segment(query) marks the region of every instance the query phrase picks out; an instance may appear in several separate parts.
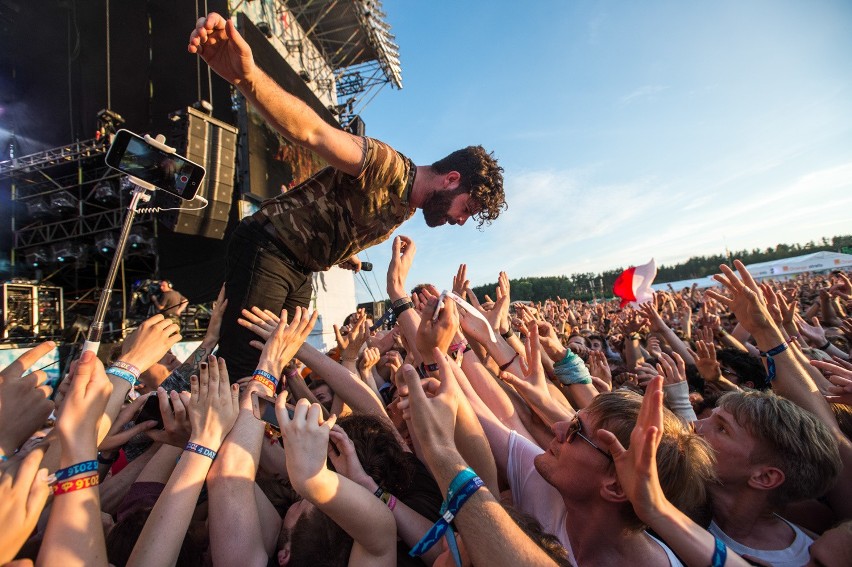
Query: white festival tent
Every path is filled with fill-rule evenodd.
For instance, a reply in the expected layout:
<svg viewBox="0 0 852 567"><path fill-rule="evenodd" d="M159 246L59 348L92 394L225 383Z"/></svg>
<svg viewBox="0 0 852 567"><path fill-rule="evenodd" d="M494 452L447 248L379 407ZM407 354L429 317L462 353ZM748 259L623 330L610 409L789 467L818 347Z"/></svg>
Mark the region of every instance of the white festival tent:
<svg viewBox="0 0 852 567"><path fill-rule="evenodd" d="M755 279L769 279L784 280L796 275L807 272L826 272L837 269L847 271L852 270L852 254L847 254L823 251L800 256L746 265L749 271ZM705 277L671 282L654 283L651 287L655 290L667 290L669 286L677 290L690 287L695 283L700 288L716 287L720 285L711 277Z"/></svg>

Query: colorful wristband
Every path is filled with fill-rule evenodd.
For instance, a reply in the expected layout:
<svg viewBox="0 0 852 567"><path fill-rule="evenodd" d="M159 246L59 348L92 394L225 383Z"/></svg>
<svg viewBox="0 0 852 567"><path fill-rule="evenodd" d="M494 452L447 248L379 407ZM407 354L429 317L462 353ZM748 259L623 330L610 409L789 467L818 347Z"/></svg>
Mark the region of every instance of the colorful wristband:
<svg viewBox="0 0 852 567"><path fill-rule="evenodd" d="M217 452L193 442L188 442L184 449L184 450L196 453L214 460L217 456Z"/></svg>
<svg viewBox="0 0 852 567"><path fill-rule="evenodd" d="M9 460L9 457L5 455L0 455L0 462L5 462Z"/></svg>
<svg viewBox="0 0 852 567"><path fill-rule="evenodd" d="M126 381L131 385L131 387L135 386L138 380L136 376L131 372L127 370L113 366L106 370L106 374L111 375Z"/></svg>
<svg viewBox="0 0 852 567"><path fill-rule="evenodd" d="M452 532L449 527L455 516L470 497L485 484L469 467L458 474L451 484L447 496L441 508L441 517L411 550L408 554L413 557L420 556L434 546L445 534L449 537ZM454 535L451 542L447 541L451 548L455 548Z"/></svg>
<svg viewBox="0 0 852 567"><path fill-rule="evenodd" d="M54 477L58 482L80 474L91 472L96 472L98 468L98 464L97 460L91 460L78 463L73 465L56 471Z"/></svg>
<svg viewBox="0 0 852 567"><path fill-rule="evenodd" d="M393 511L397 503L397 500L395 496L391 495L389 499L386 503L388 508L392 511Z"/></svg>
<svg viewBox="0 0 852 567"><path fill-rule="evenodd" d="M278 383L278 379L272 374L266 371L260 369L254 370L253 377L252 377L254 381L258 381L266 386L275 393Z"/></svg>
<svg viewBox="0 0 852 567"><path fill-rule="evenodd" d="M767 359L767 382L772 382L776 376L776 366L773 357L787 350L788 348L788 342L784 342L779 345L767 351L759 351L760 356Z"/></svg>
<svg viewBox="0 0 852 567"><path fill-rule="evenodd" d="M711 563L711 567L724 567L727 557L727 548L724 542L719 539L720 538L714 536L715 542L714 552L712 558Z"/></svg>
<svg viewBox="0 0 852 567"><path fill-rule="evenodd" d="M111 366L117 368L125 370L133 374L137 379L140 377L141 373L140 369L133 365L120 360L117 360L111 364Z"/></svg>
<svg viewBox="0 0 852 567"><path fill-rule="evenodd" d="M63 481L52 487L52 493L55 496L79 490L96 486L99 484L99 475L97 472L80 478Z"/></svg>

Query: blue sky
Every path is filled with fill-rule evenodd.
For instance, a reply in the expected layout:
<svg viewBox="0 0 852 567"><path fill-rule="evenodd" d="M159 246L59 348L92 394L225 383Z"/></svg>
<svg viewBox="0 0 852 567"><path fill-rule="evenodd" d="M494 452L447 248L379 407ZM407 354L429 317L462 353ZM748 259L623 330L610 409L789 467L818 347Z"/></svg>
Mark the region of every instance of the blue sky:
<svg viewBox="0 0 852 567"><path fill-rule="evenodd" d="M427 164L460 147L478 143L495 152L505 170L505 185L509 209L491 226L477 232L475 226L427 228L419 212L396 232L413 237L419 249L408 283L430 281L447 288L460 262L467 262L473 285L495 282L500 269L515 277L597 271L646 262L673 263L694 255L760 247L851 233L852 207L852 3L821 1L616 2L612 1L385 1L384 7L400 48L404 87L400 92L386 87L362 113L368 134L391 144L420 164ZM379 288L371 276L372 290L384 296L384 275L390 256L390 241L361 253L376 264ZM359 301L370 298L362 283L358 283Z"/></svg>

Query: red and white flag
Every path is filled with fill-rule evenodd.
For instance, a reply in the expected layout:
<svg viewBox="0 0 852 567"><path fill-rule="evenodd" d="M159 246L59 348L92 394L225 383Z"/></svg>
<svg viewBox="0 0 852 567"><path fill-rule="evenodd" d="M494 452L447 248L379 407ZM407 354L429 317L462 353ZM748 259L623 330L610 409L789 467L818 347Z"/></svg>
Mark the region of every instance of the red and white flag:
<svg viewBox="0 0 852 567"><path fill-rule="evenodd" d="M653 291L650 287L654 280L657 274L657 268L653 257L649 263L634 267L630 267L618 276L613 286L613 290L614 294L622 299L621 306L623 307L629 303L640 304L649 301L653 299Z"/></svg>

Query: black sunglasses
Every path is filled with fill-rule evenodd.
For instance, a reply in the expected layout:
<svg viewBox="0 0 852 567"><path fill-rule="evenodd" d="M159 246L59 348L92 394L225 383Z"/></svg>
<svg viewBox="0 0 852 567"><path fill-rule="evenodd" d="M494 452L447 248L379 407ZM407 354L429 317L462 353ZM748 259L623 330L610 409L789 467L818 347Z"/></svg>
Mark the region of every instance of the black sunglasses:
<svg viewBox="0 0 852 567"><path fill-rule="evenodd" d="M607 458L610 462L614 462L613 457L598 446L583 433L583 426L578 414L577 413L572 421L567 432L566 440L570 444L578 436Z"/></svg>

